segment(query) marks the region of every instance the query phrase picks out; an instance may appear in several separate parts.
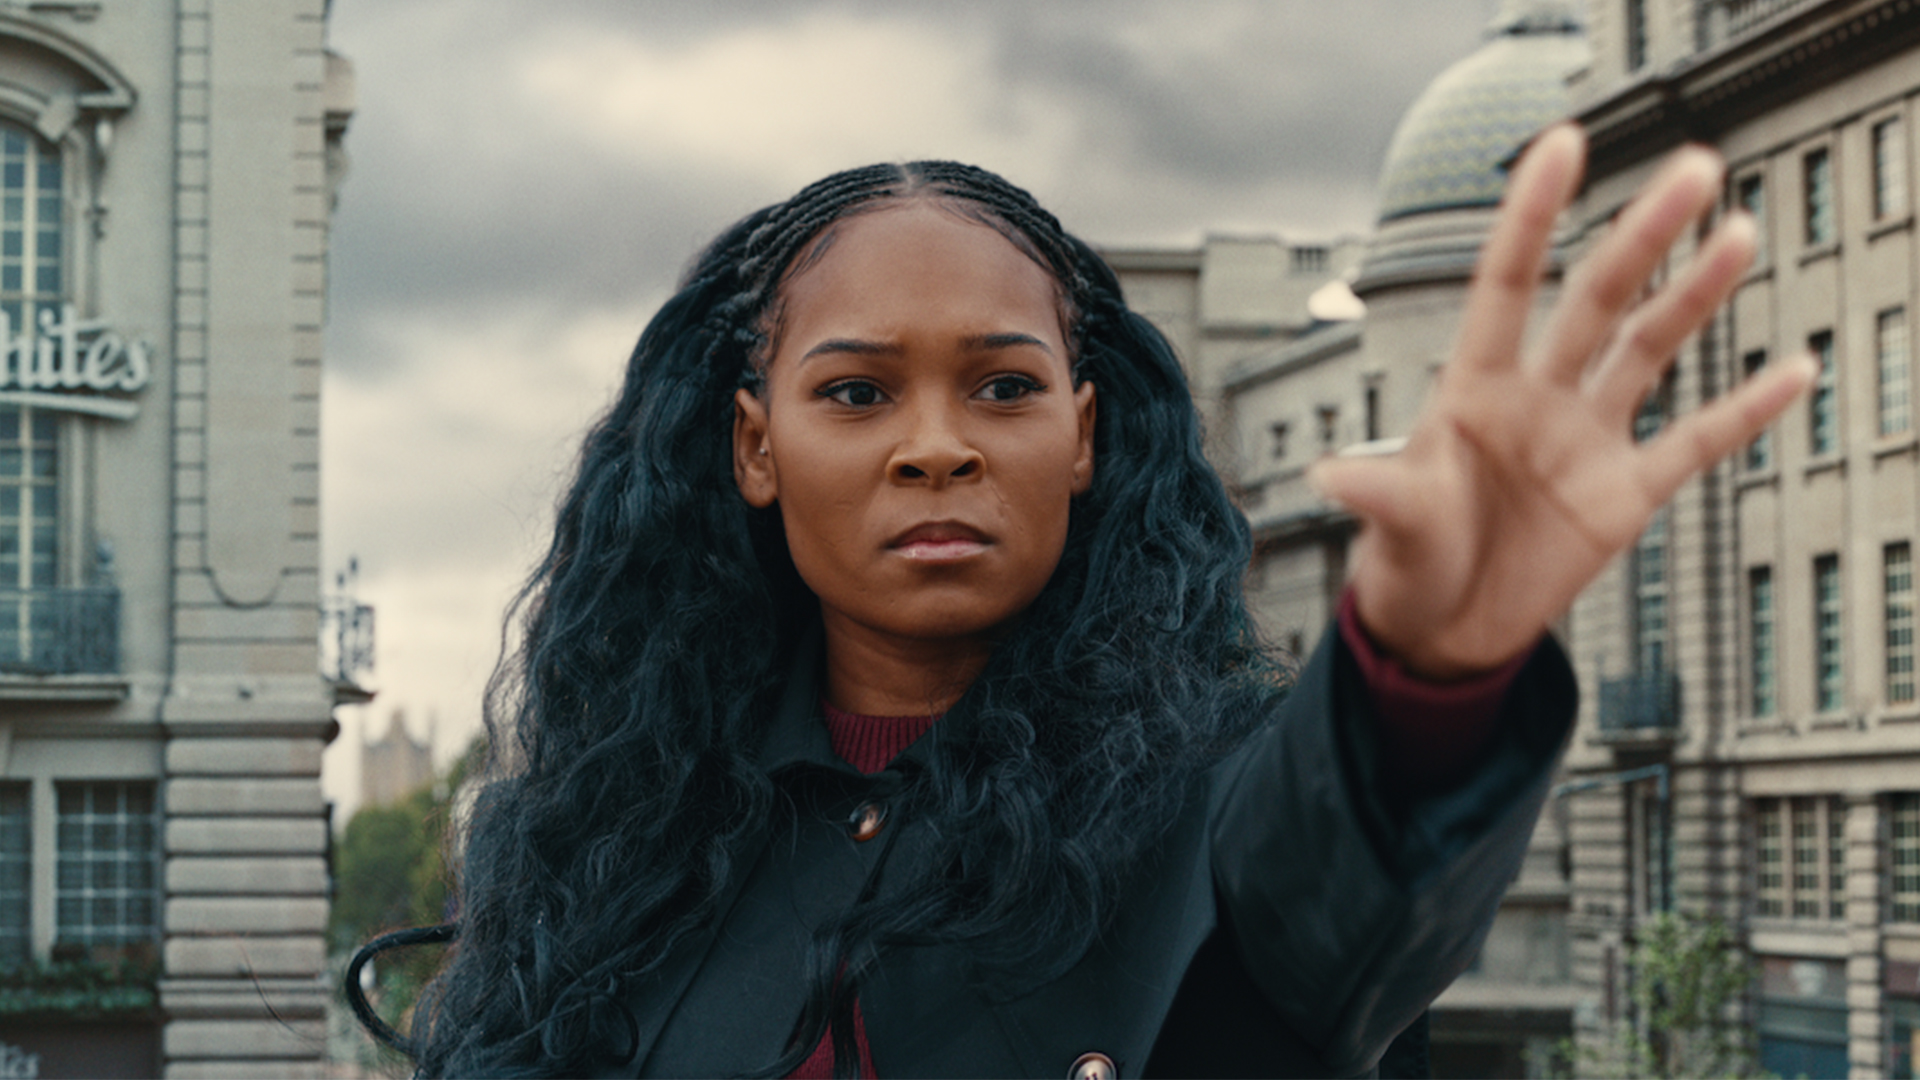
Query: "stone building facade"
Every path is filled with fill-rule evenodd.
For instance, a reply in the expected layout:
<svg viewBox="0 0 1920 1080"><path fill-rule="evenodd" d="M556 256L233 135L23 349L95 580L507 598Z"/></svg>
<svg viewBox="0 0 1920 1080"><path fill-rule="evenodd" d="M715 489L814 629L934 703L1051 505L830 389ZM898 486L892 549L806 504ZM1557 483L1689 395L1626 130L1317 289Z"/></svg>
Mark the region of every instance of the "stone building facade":
<svg viewBox="0 0 1920 1080"><path fill-rule="evenodd" d="M1572 796L1575 977L1590 992L1577 1020L1588 1037L1623 1018L1624 957L1643 918L1663 906L1726 918L1738 928L1757 978L1747 1005L1763 1066L1780 1075L1912 1076L1920 1009L1920 711L1914 688L1912 545L1920 531L1920 443L1916 443L1909 324L1920 298L1914 222L1914 108L1920 101L1920 7L1864 0L1596 0L1589 11L1595 61L1573 84L1576 114L1593 138L1588 187L1573 217L1584 244L1681 139L1711 142L1729 161L1726 206L1746 206L1761 222L1761 254L1723 317L1680 354L1673 376L1642 415L1646 428L1699 405L1759 366L1810 349L1823 367L1815 392L1737 460L1688 485L1631 554L1586 594L1571 617L1577 667L1593 693L1566 768L1582 776L1649 768L1656 779ZM1671 781L1669 799L1655 788L1660 771Z"/></svg>
<svg viewBox="0 0 1920 1080"><path fill-rule="evenodd" d="M36 971L64 988L79 964L118 974L114 993L79 1000L46 991L43 1011L0 1018L7 1067L40 1075L318 1076L324 1043L327 814L317 779L337 688L318 675L318 412L329 218L352 95L350 69L325 49L326 0L0 3L0 978L17 983Z"/></svg>

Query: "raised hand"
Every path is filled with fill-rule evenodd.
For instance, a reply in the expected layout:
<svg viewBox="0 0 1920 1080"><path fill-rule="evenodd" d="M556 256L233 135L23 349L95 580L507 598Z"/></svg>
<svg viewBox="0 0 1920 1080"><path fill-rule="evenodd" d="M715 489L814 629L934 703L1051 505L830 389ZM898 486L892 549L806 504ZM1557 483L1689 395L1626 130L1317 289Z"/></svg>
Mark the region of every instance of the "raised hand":
<svg viewBox="0 0 1920 1080"><path fill-rule="evenodd" d="M1558 217L1578 189L1586 144L1576 126L1562 125L1544 132L1519 162L1479 262L1453 355L1401 452L1388 457L1326 458L1309 475L1320 492L1350 508L1363 522L1350 565L1359 617L1377 642L1411 671L1443 680L1495 667L1528 648L1689 477L1750 441L1812 383L1817 368L1807 355L1776 364L1641 444L1633 440L1632 419L1685 340L1725 301L1753 256L1756 226L1742 211L1729 214L1680 273L1644 300L1646 284L1677 238L1714 203L1722 185L1722 164L1713 152L1691 147L1675 153L1569 276L1547 326L1523 356L1522 336Z"/></svg>

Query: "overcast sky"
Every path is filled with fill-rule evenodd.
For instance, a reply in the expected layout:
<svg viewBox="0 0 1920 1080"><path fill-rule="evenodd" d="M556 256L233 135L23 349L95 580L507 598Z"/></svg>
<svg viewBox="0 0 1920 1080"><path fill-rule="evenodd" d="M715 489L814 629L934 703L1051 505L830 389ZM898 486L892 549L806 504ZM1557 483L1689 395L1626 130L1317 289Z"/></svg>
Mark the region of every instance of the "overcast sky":
<svg viewBox="0 0 1920 1080"><path fill-rule="evenodd" d="M332 796L353 803L360 726L380 732L396 707L419 736L435 714L443 759L477 730L481 689L498 651L502 607L532 564L581 431L608 399L633 340L691 254L730 221L831 171L872 161L941 157L975 161L1029 188L1075 232L1096 244L1194 245L1205 232L1263 232L1311 241L1368 230L1379 163L1399 116L1435 74L1473 49L1498 0L969 0L965 3L733 0L333 0L330 45L357 69L359 103L345 142L352 162L334 221L324 414L324 556L330 569L358 556L361 598L378 608L377 704L339 712L346 729L328 756L326 783Z"/></svg>

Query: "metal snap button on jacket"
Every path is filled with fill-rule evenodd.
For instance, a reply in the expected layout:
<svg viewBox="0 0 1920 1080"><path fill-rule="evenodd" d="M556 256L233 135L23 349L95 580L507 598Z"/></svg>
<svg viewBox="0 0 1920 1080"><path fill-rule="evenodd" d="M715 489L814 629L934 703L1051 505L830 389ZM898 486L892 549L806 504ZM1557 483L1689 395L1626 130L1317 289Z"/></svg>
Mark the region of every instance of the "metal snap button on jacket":
<svg viewBox="0 0 1920 1080"><path fill-rule="evenodd" d="M866 802L857 807L850 816L847 823L849 832L855 841L864 842L872 839L879 834L885 822L887 814L886 806L882 803Z"/></svg>
<svg viewBox="0 0 1920 1080"><path fill-rule="evenodd" d="M1082 1055L1074 1061L1068 1074L1069 1080L1114 1080L1117 1074L1115 1066L1111 1058L1104 1054L1096 1052L1090 1052Z"/></svg>

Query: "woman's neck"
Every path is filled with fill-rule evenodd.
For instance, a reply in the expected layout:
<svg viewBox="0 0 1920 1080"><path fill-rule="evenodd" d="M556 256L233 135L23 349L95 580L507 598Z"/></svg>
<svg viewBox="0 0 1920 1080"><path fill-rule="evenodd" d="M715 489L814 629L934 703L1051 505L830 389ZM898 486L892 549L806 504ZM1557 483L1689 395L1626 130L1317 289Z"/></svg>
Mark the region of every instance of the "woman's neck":
<svg viewBox="0 0 1920 1080"><path fill-rule="evenodd" d="M925 716L946 713L983 669L992 652L993 641L985 637L925 639L899 637L860 624L828 610L824 614L826 699L843 711L869 716Z"/></svg>

